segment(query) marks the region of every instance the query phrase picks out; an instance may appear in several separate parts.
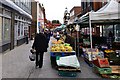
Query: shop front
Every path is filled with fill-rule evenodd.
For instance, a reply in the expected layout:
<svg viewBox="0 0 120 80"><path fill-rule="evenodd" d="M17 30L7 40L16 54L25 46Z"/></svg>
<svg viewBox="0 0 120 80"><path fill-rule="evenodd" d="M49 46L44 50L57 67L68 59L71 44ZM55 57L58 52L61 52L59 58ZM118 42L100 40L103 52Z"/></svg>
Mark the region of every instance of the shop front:
<svg viewBox="0 0 120 80"><path fill-rule="evenodd" d="M0 54L2 51L2 46L1 48L2 44L2 16L1 12L2 14L2 9L0 7Z"/></svg>
<svg viewBox="0 0 120 80"><path fill-rule="evenodd" d="M0 52L2 52L10 48L10 38L11 34L10 36L11 30L11 12L9 10L2 7L0 9ZM3 28L3 26L4 26L4 27Z"/></svg>
<svg viewBox="0 0 120 80"><path fill-rule="evenodd" d="M31 25L31 19L32 19L31 15L30 15L21 9L12 2L11 1L9 2L4 2L3 0L1 1L0 10L0 51L1 53L7 50L11 50L14 49L15 46L18 46L24 43L25 43L25 34L28 34L26 33L30 34L29 33L28 31L30 30L28 30L30 25Z"/></svg>

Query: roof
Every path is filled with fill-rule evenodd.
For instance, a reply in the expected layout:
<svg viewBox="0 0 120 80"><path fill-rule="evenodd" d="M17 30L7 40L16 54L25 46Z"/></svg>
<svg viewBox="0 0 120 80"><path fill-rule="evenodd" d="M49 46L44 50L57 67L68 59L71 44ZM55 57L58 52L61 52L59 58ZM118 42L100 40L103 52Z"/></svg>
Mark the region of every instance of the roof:
<svg viewBox="0 0 120 80"><path fill-rule="evenodd" d="M32 19L32 16L19 7L14 3L10 0L0 0L1 3L17 11L21 14L25 15L26 16L31 19Z"/></svg>
<svg viewBox="0 0 120 80"><path fill-rule="evenodd" d="M110 1L103 7L96 12L105 12L103 13L108 12L116 12L120 11L119 8L120 8L120 4L115 0L112 0Z"/></svg>
<svg viewBox="0 0 120 80"><path fill-rule="evenodd" d="M81 6L75 6L69 11L71 12L76 8L81 8Z"/></svg>

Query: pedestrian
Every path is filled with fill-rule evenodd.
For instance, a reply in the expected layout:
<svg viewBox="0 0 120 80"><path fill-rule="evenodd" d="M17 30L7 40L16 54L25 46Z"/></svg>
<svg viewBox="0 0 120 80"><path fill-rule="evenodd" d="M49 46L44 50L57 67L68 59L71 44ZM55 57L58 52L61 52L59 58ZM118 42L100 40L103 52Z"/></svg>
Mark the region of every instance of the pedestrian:
<svg viewBox="0 0 120 80"><path fill-rule="evenodd" d="M47 31L46 29L44 33L47 39L47 44L49 44L50 36L49 31L48 33L48 29Z"/></svg>
<svg viewBox="0 0 120 80"><path fill-rule="evenodd" d="M113 48L112 47L112 44L114 40L113 36L114 37L112 32L110 30L108 36L109 36L107 40L108 45L107 43L109 49Z"/></svg>
<svg viewBox="0 0 120 80"><path fill-rule="evenodd" d="M112 38L113 36L113 34L110 30L108 36Z"/></svg>
<svg viewBox="0 0 120 80"><path fill-rule="evenodd" d="M28 33L26 33L25 36L26 44L30 43L29 42L28 37Z"/></svg>
<svg viewBox="0 0 120 80"><path fill-rule="evenodd" d="M43 64L43 58L44 52L47 52L47 45L48 47L47 43L47 39L44 33L40 33L36 35L35 38L34 42L32 46L32 48L36 50L36 69L39 65L39 68L42 68ZM39 60L38 61L38 59L39 59Z"/></svg>
<svg viewBox="0 0 120 80"><path fill-rule="evenodd" d="M57 42L60 38L60 35L58 31L56 34L56 36Z"/></svg>

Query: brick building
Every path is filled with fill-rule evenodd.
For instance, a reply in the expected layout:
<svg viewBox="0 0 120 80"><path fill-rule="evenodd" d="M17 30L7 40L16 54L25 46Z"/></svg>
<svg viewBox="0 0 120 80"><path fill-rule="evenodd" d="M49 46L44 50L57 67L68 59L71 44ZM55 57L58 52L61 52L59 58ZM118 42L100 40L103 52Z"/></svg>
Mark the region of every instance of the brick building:
<svg viewBox="0 0 120 80"><path fill-rule="evenodd" d="M86 0L81 0L81 4L82 14L84 14L92 10L95 11L96 11L102 7L110 1L111 0L101 0L103 1L99 0L88 0L90 1ZM118 1L120 4L120 0L115 0Z"/></svg>
<svg viewBox="0 0 120 80"><path fill-rule="evenodd" d="M69 24L73 24L75 20L76 21L78 18L77 16L80 14L81 14L81 7L79 6L74 6L70 11L70 15Z"/></svg>
<svg viewBox="0 0 120 80"><path fill-rule="evenodd" d="M34 0L33 1L31 5L32 5L32 17L33 15L32 24L32 28L30 32L31 32L31 36L36 34L37 33L42 32L44 30L46 18L45 13L45 8L44 8L42 3L41 5L41 3Z"/></svg>

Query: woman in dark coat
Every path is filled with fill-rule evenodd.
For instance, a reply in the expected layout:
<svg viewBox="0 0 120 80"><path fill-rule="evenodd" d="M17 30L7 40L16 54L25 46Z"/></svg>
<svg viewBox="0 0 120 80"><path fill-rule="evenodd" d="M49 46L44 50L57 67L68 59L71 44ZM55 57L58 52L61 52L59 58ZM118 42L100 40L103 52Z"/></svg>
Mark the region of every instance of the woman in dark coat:
<svg viewBox="0 0 120 80"><path fill-rule="evenodd" d="M36 67L39 66L39 68L42 68L42 65L43 65L43 55L44 55L44 52L47 52L47 47L48 47L47 40L46 36L43 33L40 33L36 35L32 48L36 50ZM40 57L38 58L38 57ZM39 59L39 60L38 60Z"/></svg>

